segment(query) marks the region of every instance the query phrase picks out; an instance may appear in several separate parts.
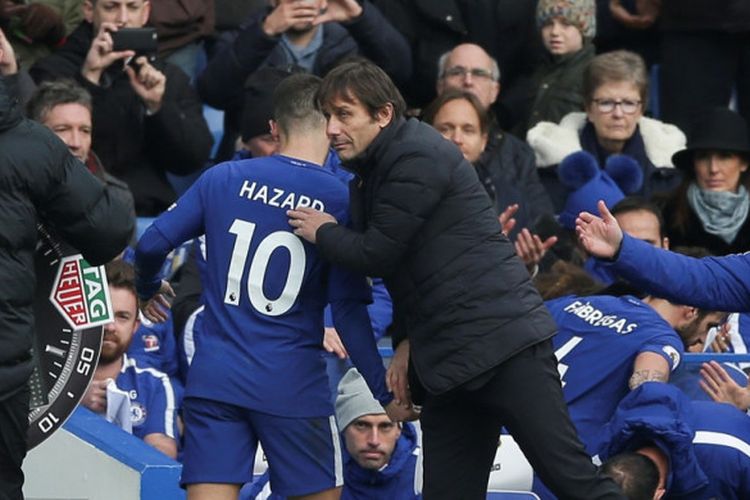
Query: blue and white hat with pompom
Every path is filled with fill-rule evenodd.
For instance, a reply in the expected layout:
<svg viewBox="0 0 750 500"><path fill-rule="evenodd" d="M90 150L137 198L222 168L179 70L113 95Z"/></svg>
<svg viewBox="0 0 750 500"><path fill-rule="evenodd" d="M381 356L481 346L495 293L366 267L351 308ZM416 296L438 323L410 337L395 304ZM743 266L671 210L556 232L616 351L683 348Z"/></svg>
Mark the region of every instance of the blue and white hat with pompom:
<svg viewBox="0 0 750 500"><path fill-rule="evenodd" d="M562 184L567 187L570 191L564 208L558 217L559 223L564 227L571 230L575 228L575 221L581 211L586 211L597 214L597 204L598 200L604 200L609 207L613 206L627 195L635 193L640 189L643 183L643 172L638 163L628 155L612 155L607 160L603 170L593 155L585 151L580 151L571 154L564 158L558 167L558 176Z"/></svg>

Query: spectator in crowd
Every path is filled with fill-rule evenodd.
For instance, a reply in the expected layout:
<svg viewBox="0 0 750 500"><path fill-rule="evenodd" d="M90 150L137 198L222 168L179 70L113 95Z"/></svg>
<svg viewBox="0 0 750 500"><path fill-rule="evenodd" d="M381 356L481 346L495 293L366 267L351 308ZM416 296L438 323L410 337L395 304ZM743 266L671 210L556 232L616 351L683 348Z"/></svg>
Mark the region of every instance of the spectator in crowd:
<svg viewBox="0 0 750 500"><path fill-rule="evenodd" d="M696 115L686 148L674 154L673 159L675 166L683 172L683 181L666 203L664 209L668 235L674 245L693 246L702 246L715 255L750 251L750 204L748 168L750 160L750 138L745 120L737 113L726 108L709 108Z"/></svg>
<svg viewBox="0 0 750 500"><path fill-rule="evenodd" d="M285 69L297 66L320 77L346 57L360 55L368 58L380 66L397 81L407 82L412 72L411 54L406 40L369 0L360 4L357 0L314 0L302 2L295 0L271 0L270 7L251 15L232 36L226 37L222 47L215 47L216 53L198 79L197 84L201 96L207 104L225 111L224 136L217 156L220 161L231 157L239 126L244 85L248 77L263 65Z"/></svg>
<svg viewBox="0 0 750 500"><path fill-rule="evenodd" d="M421 500L422 472L422 456L418 431L414 424L407 422L393 422L384 411L379 402L373 397L364 380L355 368L351 368L344 375L338 385L336 400L336 416L343 447L343 488L340 497L345 500ZM266 498L276 500L282 498L272 492L268 497L258 494L268 490L269 471L250 484L243 487L240 498Z"/></svg>
<svg viewBox="0 0 750 500"><path fill-rule="evenodd" d="M553 323L508 240L501 235L496 213L470 165L459 151L425 123L404 119L405 102L389 77L373 63L358 61L340 65L326 76L318 93L319 105L328 117L327 134L344 164L364 179L351 194L355 231L337 223L337 216L303 207L287 212L296 234L315 244L323 256L332 262L371 276L382 276L392 298L395 357L389 369L389 381L400 401L409 401L406 391L407 365L414 367L409 385L416 401L423 404L421 420L425 438L425 496L443 498L485 498L490 465L504 423L537 470L559 495L599 498L620 498L610 482L598 478L574 431L565 408L549 339L555 331ZM554 430L546 424L550 418L556 422Z"/></svg>
<svg viewBox="0 0 750 500"><path fill-rule="evenodd" d="M166 174L186 175L199 171L208 159L212 138L202 114L202 106L187 77L179 68L157 60L152 64L146 57L129 50L113 52L111 33L121 28L143 27L148 20L151 4L149 0L85 0L83 4L85 19L55 53L37 62L31 69L31 75L38 82L62 78L73 78L91 93L93 100L93 143L102 162L113 175L127 182L135 198L136 213L140 216L154 216L166 209L176 198Z"/></svg>
<svg viewBox="0 0 750 500"><path fill-rule="evenodd" d="M279 68L265 67L256 71L248 78L244 92L244 99L240 124L240 136L236 148L236 156L243 158L257 158L271 155L278 151L278 136L272 133L271 121L273 120L273 91L283 78L290 75L290 72Z"/></svg>
<svg viewBox="0 0 750 500"><path fill-rule="evenodd" d="M66 241L81 252L92 265L100 265L117 255L126 245L133 228L127 209L90 174L83 169L64 144L46 127L24 118L19 104L17 67L10 45L0 30L0 181L4 187L0 196L0 268L3 278L0 288L0 364L0 496L14 500L22 498L23 473L21 467L26 451L30 392L27 385L33 369L31 354L34 321L32 304L35 290L34 253L37 240L37 224L41 221L50 226Z"/></svg>
<svg viewBox="0 0 750 500"><path fill-rule="evenodd" d="M440 94L424 111L423 119L459 148L467 161L473 165L487 193L493 202L497 214L500 215L509 205L518 204L520 208L514 214L516 221L515 229L531 227L533 222L528 212L536 205L534 200L525 198L520 186L510 170L518 167L509 161L503 166L501 155L484 155L490 131L490 119L486 109L475 95L465 90L451 89ZM496 160L489 165L480 158ZM536 181L541 193L546 197L543 187ZM495 175L494 180L490 173L490 168ZM532 163L530 172L535 173ZM511 141L518 140L509 136Z"/></svg>
<svg viewBox="0 0 750 500"><path fill-rule="evenodd" d="M501 129L510 130L527 115L527 89L531 82L531 75L543 56L543 48L540 42L534 19L536 0L502 0L467 3L461 0L375 0L378 6L410 43L414 61L414 75L405 90L409 107L422 108L434 99L435 95L432 85L442 74L437 65L440 56L462 44L474 44L483 48L499 63L503 73L502 80L503 94L495 109ZM498 72L496 81L500 81Z"/></svg>
<svg viewBox="0 0 750 500"><path fill-rule="evenodd" d="M594 43L599 54L623 49L638 53L645 61L649 69L654 63L658 63L660 37L658 31L656 22L659 16L662 0L596 0L597 28L597 34Z"/></svg>
<svg viewBox="0 0 750 500"><path fill-rule="evenodd" d="M744 0L726 0L719 5L711 0L662 0L660 20L661 38L660 102L662 118L688 132L695 114L707 106L727 107L736 91L737 109L746 121L750 121L750 48L750 3Z"/></svg>
<svg viewBox="0 0 750 500"><path fill-rule="evenodd" d="M601 218L589 212L582 212L576 222L576 231L582 245L588 253L602 260L612 271L640 289L678 303L685 303L708 309L731 311L750 311L750 257L747 253L717 257L694 258L662 250L624 234L604 202L599 202L598 207Z"/></svg>
<svg viewBox="0 0 750 500"><path fill-rule="evenodd" d="M160 0L152 3L152 9L149 24L156 28L158 36L158 57L178 67L192 79L196 77L199 52L203 50L202 41L213 33L215 12L214 0Z"/></svg>
<svg viewBox="0 0 750 500"><path fill-rule="evenodd" d="M493 58L479 45L470 43L465 43L456 46L441 55L438 61L438 70L436 88L438 96L448 89L461 89L472 93L478 98L482 106L490 112L491 106L496 102L500 92L500 69L497 61Z"/></svg>
<svg viewBox="0 0 750 500"><path fill-rule="evenodd" d="M176 409L178 405L169 377L161 371L139 365L136 360L128 357L126 353L140 324L133 266L118 259L106 264L107 278L112 305L113 320L105 325L101 352L95 372L81 403L92 411L109 416L110 408L115 402L110 400L113 392L125 393L127 397L128 414L131 420L127 425L133 429L131 433L173 459L177 457L176 432Z"/></svg>
<svg viewBox="0 0 750 500"><path fill-rule="evenodd" d="M557 123L568 113L582 111L584 107L583 92L583 74L586 67L593 59L595 50L592 41L596 31L595 0L542 0L537 4L536 19L546 51L545 57L539 68L535 71L533 81L532 102L527 119L516 128L517 135L525 138L527 130L541 121Z"/></svg>
<svg viewBox="0 0 750 500"><path fill-rule="evenodd" d="M339 383L336 401L336 416L346 452L343 460L344 478L343 499L369 499L376 500L384 498L396 500L421 499L422 457L417 431L413 423L407 422L401 423L392 421L373 397L364 380L354 367L344 376Z"/></svg>
<svg viewBox="0 0 750 500"><path fill-rule="evenodd" d="M340 462L337 434L326 373L321 364L324 305L331 302L335 325L351 357L377 399L395 421L414 416L385 389L385 371L375 345L365 305L370 295L364 279L323 264L312 245L305 246L290 231L285 208L308 204L328 208L345 221L347 217L348 191L341 181L321 167L330 151L323 114L316 110L314 97L320 82L317 76L302 74L284 79L274 94L274 111L280 135L280 154L252 160L226 163L204 173L171 210L161 215L141 237L136 253L140 297L151 300L143 307L147 317L161 320L166 316L159 306L167 304L161 291L170 290L157 276L166 255L180 242L205 234L206 254L204 335L190 367L184 406L186 433L182 483L187 486L189 495L199 498L235 498L240 486L251 479L253 457L259 438L271 464L271 486L277 494L289 496L320 494L335 497L342 482L335 464ZM289 259L268 259L279 246L289 251ZM263 283L260 287L240 285L247 269L247 283Z"/></svg>
<svg viewBox="0 0 750 500"><path fill-rule="evenodd" d="M22 69L27 70L39 58L49 54L54 47L63 42L67 34L66 25L73 11L77 11L80 23L80 0L46 0L36 1L14 0L0 0L0 27L7 32Z"/></svg>
<svg viewBox="0 0 750 500"><path fill-rule="evenodd" d="M603 471L617 481L630 498L680 498L703 499L719 498L726 499L741 499L750 497L750 455L746 452L750 444L750 418L728 405L699 401L691 401L676 388L667 384L646 383L625 397L605 429L607 441L600 451L600 458L604 460ZM647 477L652 477L648 490L636 497L632 489ZM647 461L632 468L627 462L637 462L637 454L647 457ZM655 471L659 480L652 481Z"/></svg>
<svg viewBox="0 0 750 500"><path fill-rule="evenodd" d="M558 124L543 121L528 131L527 140L535 152L540 179L548 191L556 211L560 211L565 200L564 189L557 177L557 166L563 158L573 152L583 150L590 152L597 158L600 165L604 165L609 156L615 154L625 154L635 159L643 170L643 186L637 194L650 198L655 194L672 191L679 181L679 173L671 164L672 154L685 147L685 136L678 128L643 116L648 94L648 76L642 59L633 53L622 50L595 56L584 72L583 93L586 113L570 113Z"/></svg>
<svg viewBox="0 0 750 500"><path fill-rule="evenodd" d="M481 47L475 44L461 44L441 56L438 63L439 72L436 86L438 97L425 111L424 116L430 124L433 120L428 117L435 115L448 102L451 108L466 107L463 101L455 101L454 97L446 98L442 95L449 90L468 92L474 94L490 118L485 125L485 137L479 144L483 144L478 158L469 159L480 170L487 173L495 188L503 189L507 186L518 191L520 195L528 205L520 207L519 217L524 219L524 212L529 225L533 225L539 218L552 214L552 206L549 197L540 182L535 168L533 151L522 141L500 129L497 125L497 121L489 113L500 92L500 69L496 61ZM474 121L468 109L453 119L469 120ZM498 210L503 211L507 205L498 204Z"/></svg>
<svg viewBox="0 0 750 500"><path fill-rule="evenodd" d="M133 219L133 226L135 226L135 209L133 196L126 183L109 174L92 148L92 134L93 128L91 95L82 87L73 81L65 79L57 81L45 82L38 87L27 105L27 116L31 119L43 124L55 133L68 147L72 155L79 159L93 175L103 182L107 189L127 207Z"/></svg>

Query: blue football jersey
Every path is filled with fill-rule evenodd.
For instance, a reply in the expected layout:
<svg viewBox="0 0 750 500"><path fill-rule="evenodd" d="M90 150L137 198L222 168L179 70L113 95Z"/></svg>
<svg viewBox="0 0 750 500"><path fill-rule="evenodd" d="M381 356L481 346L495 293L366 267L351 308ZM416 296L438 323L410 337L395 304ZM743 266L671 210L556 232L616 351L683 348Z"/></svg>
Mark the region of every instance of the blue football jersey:
<svg viewBox="0 0 750 500"><path fill-rule="evenodd" d="M750 498L750 418L732 405L709 402L697 401L693 403L693 419L690 423L695 431L693 442L697 459L709 479L711 498L738 500Z"/></svg>
<svg viewBox="0 0 750 500"><path fill-rule="evenodd" d="M572 419L587 450L592 455L596 452L602 427L610 418L618 403L629 392L628 381L632 374L635 359L641 352L654 352L665 358L672 371L678 366L684 349L682 341L676 332L653 308L634 297L591 296L585 297L569 296L545 302L560 329L553 339L564 394Z"/></svg>
<svg viewBox="0 0 750 500"><path fill-rule="evenodd" d="M133 435L142 439L146 436L153 433L161 433L175 439L177 435L176 413L180 404L178 400L180 396L175 390L166 374L153 368L139 366L136 360L125 355L121 371L115 382L118 389L128 393L130 400L130 410Z"/></svg>
<svg viewBox="0 0 750 500"><path fill-rule="evenodd" d="M323 310L326 303L341 300L371 301L370 291L364 278L328 264L318 257L315 247L293 234L286 211L301 206L311 207L332 214L342 225L348 222L348 189L335 175L319 166L280 155L225 163L210 169L182 196L171 210L155 221L154 227L174 246L205 233L206 270L204 274L205 332L188 373L185 395L220 401L280 416L299 417L325 416L332 413L324 362L321 356L323 332Z"/></svg>

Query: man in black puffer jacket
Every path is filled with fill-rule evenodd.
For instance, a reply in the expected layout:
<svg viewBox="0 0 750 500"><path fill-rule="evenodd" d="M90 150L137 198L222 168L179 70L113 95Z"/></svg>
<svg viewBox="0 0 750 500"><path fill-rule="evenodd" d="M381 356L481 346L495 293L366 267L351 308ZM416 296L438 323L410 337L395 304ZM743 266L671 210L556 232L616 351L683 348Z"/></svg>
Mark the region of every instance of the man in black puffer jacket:
<svg viewBox="0 0 750 500"><path fill-rule="evenodd" d="M388 76L370 62L358 61L339 66L325 77L317 97L328 118L327 132L343 163L359 175L358 186L352 191L351 210L356 232L338 225L330 215L302 207L288 212L296 234L318 245L319 252L332 262L372 276L382 276L394 302L394 344L398 344L389 377L398 399L404 400L404 346L411 346L411 365L417 377L410 377L412 393L422 392L425 459L425 499L483 498L501 427L506 425L543 481L561 498L622 498L615 484L599 476L579 441L564 404L556 362L549 340L556 328L509 241L502 235L493 207L472 166L464 160L460 151L426 124L402 118L405 103Z"/></svg>
<svg viewBox="0 0 750 500"><path fill-rule="evenodd" d="M43 125L23 118L17 92L17 74L0 76L0 277L0 413L0 498L22 498L23 474L20 467L26 452L26 434L29 411L29 390L27 383L32 372L31 348L34 332L33 301L35 289L34 260L38 221L50 225L65 240L80 251L91 264L99 265L115 257L126 245L133 230L133 223L127 208L107 191L68 150L67 146ZM0 42L0 70L4 52Z"/></svg>

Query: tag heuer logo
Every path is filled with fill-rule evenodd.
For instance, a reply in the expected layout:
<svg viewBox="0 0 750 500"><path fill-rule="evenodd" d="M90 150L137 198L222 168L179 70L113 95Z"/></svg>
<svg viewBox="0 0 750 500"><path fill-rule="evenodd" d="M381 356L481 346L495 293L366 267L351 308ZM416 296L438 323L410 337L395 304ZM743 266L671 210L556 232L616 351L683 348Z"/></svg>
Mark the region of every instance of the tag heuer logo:
<svg viewBox="0 0 750 500"><path fill-rule="evenodd" d="M91 266L80 254L61 258L55 281L53 283L50 299L56 308L74 330L105 324L112 321L111 304L104 266Z"/></svg>

